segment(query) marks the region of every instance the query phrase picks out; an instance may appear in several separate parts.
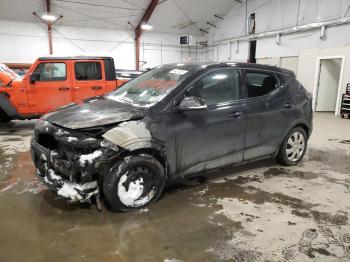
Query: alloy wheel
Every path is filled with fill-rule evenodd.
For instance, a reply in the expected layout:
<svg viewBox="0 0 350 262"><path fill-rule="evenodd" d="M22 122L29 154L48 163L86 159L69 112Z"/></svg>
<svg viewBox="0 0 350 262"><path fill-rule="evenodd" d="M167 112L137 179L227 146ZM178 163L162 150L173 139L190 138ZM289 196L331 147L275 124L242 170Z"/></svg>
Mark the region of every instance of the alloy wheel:
<svg viewBox="0 0 350 262"><path fill-rule="evenodd" d="M302 133L298 132L293 132L295 133L292 133L287 141L286 154L289 161L294 162L298 161L302 156L305 150L305 144L306 146L305 139Z"/></svg>

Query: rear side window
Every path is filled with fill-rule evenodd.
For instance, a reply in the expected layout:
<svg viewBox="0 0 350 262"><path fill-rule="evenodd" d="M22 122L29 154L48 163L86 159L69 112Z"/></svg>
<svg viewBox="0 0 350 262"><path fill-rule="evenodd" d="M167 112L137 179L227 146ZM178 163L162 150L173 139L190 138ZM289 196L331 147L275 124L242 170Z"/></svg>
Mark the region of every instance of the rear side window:
<svg viewBox="0 0 350 262"><path fill-rule="evenodd" d="M246 80L248 92L248 96L249 98L253 97L257 97L265 95L277 88L277 80L274 74L273 73L257 71L251 71L247 70L245 73Z"/></svg>
<svg viewBox="0 0 350 262"><path fill-rule="evenodd" d="M98 62L76 62L75 65L75 79L78 80L101 80L102 78L102 73L101 64Z"/></svg>
<svg viewBox="0 0 350 262"><path fill-rule="evenodd" d="M291 82L292 78L292 76L285 74L278 74L279 80L281 85L283 85L288 82L288 83Z"/></svg>
<svg viewBox="0 0 350 262"><path fill-rule="evenodd" d="M211 72L195 82L185 93L186 96L194 96L198 98L203 101L205 105L216 105L222 103L233 101L239 99L239 72L236 70L218 70L220 71Z"/></svg>
<svg viewBox="0 0 350 262"><path fill-rule="evenodd" d="M39 77L40 78L36 81L43 81L41 82L50 81L62 81L66 80L66 67L65 63L61 62L52 63L50 62L40 63L37 67L34 72L35 75L36 73Z"/></svg>

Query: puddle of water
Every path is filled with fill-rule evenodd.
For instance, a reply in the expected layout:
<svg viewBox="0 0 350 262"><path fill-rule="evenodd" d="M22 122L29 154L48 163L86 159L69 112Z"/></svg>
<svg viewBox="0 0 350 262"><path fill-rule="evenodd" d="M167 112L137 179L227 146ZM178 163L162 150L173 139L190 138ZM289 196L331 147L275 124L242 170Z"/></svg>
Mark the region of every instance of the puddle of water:
<svg viewBox="0 0 350 262"><path fill-rule="evenodd" d="M269 160L211 173L167 188L161 200L149 208L130 213L112 213L105 209L101 212L96 211L95 206L66 204L39 184L34 176L34 170L29 153L17 153L13 158L12 166L0 185L0 189L15 183L13 187L0 193L0 205L3 209L0 213L0 261L12 260L17 261L62 261L68 257L72 260L98 261L102 260L129 261L162 261L168 258L186 261L255 261L261 258L271 261L286 260L301 260L321 256L331 256L346 257L345 251L350 245L349 215L343 209L333 213L318 210L320 203L309 202L306 192L312 184L318 190L320 181L330 187L345 187L346 182L341 175L331 178L327 176L330 170L346 174L349 170L350 164L344 161L345 157L333 152L310 150L305 161L298 167L282 167ZM328 196L337 205L337 194ZM273 188L279 188L281 192L274 192ZM5 159L0 156L0 163Z"/></svg>

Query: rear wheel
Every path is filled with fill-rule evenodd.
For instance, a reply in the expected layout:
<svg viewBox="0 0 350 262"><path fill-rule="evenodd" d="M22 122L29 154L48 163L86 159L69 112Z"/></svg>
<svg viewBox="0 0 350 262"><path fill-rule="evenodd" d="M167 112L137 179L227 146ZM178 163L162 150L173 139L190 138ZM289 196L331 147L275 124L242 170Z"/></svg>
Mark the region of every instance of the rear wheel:
<svg viewBox="0 0 350 262"><path fill-rule="evenodd" d="M141 155L129 156L115 164L108 174L105 175L103 181L103 191L107 201L112 210L117 211L121 211L123 212L144 207L156 201L161 196L165 182L165 174L164 169L160 162L150 155L140 154Z"/></svg>
<svg viewBox="0 0 350 262"><path fill-rule="evenodd" d="M290 166L298 164L302 159L306 151L307 147L307 137L306 133L304 129L300 127L296 127L291 130L288 133L281 145L279 152L277 156L277 161L284 165Z"/></svg>

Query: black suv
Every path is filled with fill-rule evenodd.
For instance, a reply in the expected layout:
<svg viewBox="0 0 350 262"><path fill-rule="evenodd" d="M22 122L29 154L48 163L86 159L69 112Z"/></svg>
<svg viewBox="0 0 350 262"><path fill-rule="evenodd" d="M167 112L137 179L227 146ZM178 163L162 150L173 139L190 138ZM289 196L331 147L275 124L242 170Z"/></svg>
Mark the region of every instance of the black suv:
<svg viewBox="0 0 350 262"><path fill-rule="evenodd" d="M248 161L271 157L275 157L283 165L295 165L303 158L312 129L312 99L310 95L296 79L294 73L288 70L268 66L240 63L213 63L211 64L173 64L159 66L139 76L107 95L86 100L79 104L70 105L46 115L37 123L31 144L32 156L39 176L48 187L62 197L71 201L90 202L92 198L99 200L102 195L113 210L125 211L146 206L159 198L165 185L176 182L191 175Z"/></svg>

